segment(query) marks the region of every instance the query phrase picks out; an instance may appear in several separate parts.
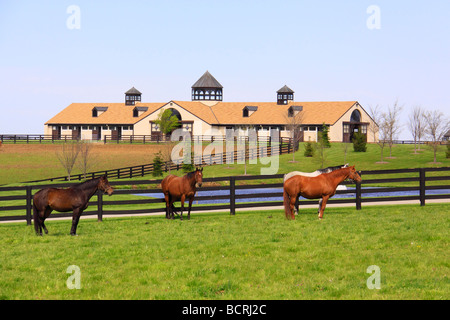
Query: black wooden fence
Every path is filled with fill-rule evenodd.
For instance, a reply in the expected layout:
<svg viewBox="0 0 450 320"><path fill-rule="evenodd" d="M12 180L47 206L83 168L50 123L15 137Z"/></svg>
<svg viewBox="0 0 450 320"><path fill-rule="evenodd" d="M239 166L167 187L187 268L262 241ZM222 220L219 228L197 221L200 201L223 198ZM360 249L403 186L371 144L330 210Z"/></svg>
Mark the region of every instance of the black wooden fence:
<svg viewBox="0 0 450 320"><path fill-rule="evenodd" d="M292 140L288 138L282 138L280 142L275 147L273 151L270 143L262 147L252 148L247 147L244 151L236 150L231 154L223 153L219 153L211 155L204 155L201 157L195 157L192 159L194 163L204 165L209 165L214 163L218 164L227 163L227 158L233 159L234 164L239 161L243 163L245 157L245 160L253 160L265 156L280 155L292 152ZM130 179L136 177L142 177L152 173L154 169L153 163L140 165L86 173L86 180L87 179L93 179L105 175L111 179ZM180 170L182 167L182 160L177 163L171 161L167 161L163 163L163 171ZM45 182L48 181L69 181L68 175L25 182L28 183ZM76 180L81 181L85 176L83 173L72 175L70 180ZM268 140L260 140L260 142L271 142Z"/></svg>
<svg viewBox="0 0 450 320"><path fill-rule="evenodd" d="M362 183L346 190L338 190L336 194L351 194L351 198L331 198L327 203L353 204L357 210L361 209L363 203L376 202L392 202L404 200L416 200L423 206L428 199L450 199L450 191L449 176L450 167L444 168L432 168L362 171L360 173L363 179ZM204 184L216 184L216 186L208 186L200 188L199 191L223 191L223 195L210 195L196 196L192 211L209 211L213 210L228 211L232 215L236 214L236 209L267 207L278 207L283 205L283 200L268 201L267 198L282 198L283 174L256 176L237 176L203 179ZM159 185L162 180L143 180L139 181L117 181L111 182L115 189L114 194L110 197L105 196L100 192L89 201L90 208L83 215L96 215L101 222L104 215L118 215L160 213L165 212L165 205ZM0 187L0 221L21 221L26 220L27 224L31 224L32 218L32 196L36 191L45 187L67 187L71 184L59 184L18 187ZM140 197L135 199L117 200L117 195L143 195L141 194L154 195L156 197ZM417 195L389 196L391 192L416 191ZM392 183L399 185L406 184L414 186L374 187L369 185ZM217 200L218 204L200 205L195 202L205 200ZM306 200L300 199L300 209L303 204L318 204L318 200ZM253 190L266 188L280 188L275 192L271 191L260 193ZM365 195L373 192L381 192L387 194L379 197L366 197ZM69 217L71 213L55 213L50 217ZM386 175L387 178L370 179L371 175ZM438 194L430 194L429 190L443 190ZM246 190L250 192L244 194L239 190ZM448 181L443 183L436 184L436 181ZM344 182L343 184L350 186L351 182ZM439 175L432 174L439 171ZM246 202L239 202L242 198ZM433 181L432 185L426 184ZM396 177L392 177L395 173Z"/></svg>

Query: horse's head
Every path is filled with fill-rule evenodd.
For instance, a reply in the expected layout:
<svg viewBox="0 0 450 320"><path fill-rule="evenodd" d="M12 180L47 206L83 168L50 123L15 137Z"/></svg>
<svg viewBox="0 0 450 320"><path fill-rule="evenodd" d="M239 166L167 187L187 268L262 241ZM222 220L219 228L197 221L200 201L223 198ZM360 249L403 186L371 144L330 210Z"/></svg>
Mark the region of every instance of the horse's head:
<svg viewBox="0 0 450 320"><path fill-rule="evenodd" d="M201 187L202 185L203 172L203 168L199 169L200 168L196 168L196 170L194 174L195 176L195 181L196 187Z"/></svg>
<svg viewBox="0 0 450 320"><path fill-rule="evenodd" d="M360 176L357 172L355 168L355 166L351 166L350 168L349 166L349 174L348 179L350 179L354 181L355 182L361 182L362 180Z"/></svg>
<svg viewBox="0 0 450 320"><path fill-rule="evenodd" d="M107 175L105 175L100 178L98 188L99 189L105 193L106 193L110 196L111 196L114 190L109 184L108 180L106 176Z"/></svg>

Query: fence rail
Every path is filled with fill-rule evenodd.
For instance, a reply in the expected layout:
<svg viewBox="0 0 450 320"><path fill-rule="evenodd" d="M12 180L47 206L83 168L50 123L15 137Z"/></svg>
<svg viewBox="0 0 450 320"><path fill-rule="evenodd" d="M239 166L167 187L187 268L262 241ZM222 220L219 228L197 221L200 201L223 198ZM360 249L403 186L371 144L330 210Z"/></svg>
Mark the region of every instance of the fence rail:
<svg viewBox="0 0 450 320"><path fill-rule="evenodd" d="M77 134L60 135L30 134L0 134L0 142L11 143L15 144L22 143L32 143L53 142L63 142L80 140L80 136ZM94 139L91 141L100 141L104 143L144 143L157 143L167 141L167 138L164 138L160 135L104 135L102 139ZM202 142L225 141L226 137L225 136L203 135L192 135L192 141ZM393 140L394 144L421 144L425 145L433 142L427 141L401 140ZM257 137L262 141L270 138L261 135ZM449 142L445 140L439 142L442 146ZM240 137L241 140L248 140L248 137Z"/></svg>
<svg viewBox="0 0 450 320"><path fill-rule="evenodd" d="M328 203L341 203L354 204L357 210L361 209L363 203L374 202L394 202L404 200L418 200L423 207L429 199L450 199L450 183L426 186L426 182L437 181L450 181L450 167L443 168L428 168L391 170L359 171L363 178L362 182L355 185L355 189L338 190L336 194L350 194L351 198L331 198ZM197 196L194 201L215 200L218 204L194 205L192 211L224 210L229 211L232 216L236 213L236 209L266 207L277 207L283 205L283 201L270 199L282 197L283 174L255 176L235 176L203 179L204 184L211 183L222 184L215 186L208 186L198 189L203 192L219 191L223 194L217 195L210 194ZM101 222L104 215L115 215L161 213L165 212L165 205L159 185L162 180L141 180L139 181L115 181L110 183L116 190L111 197L105 197L99 192L89 201L90 211L84 212L83 215L96 215ZM35 191L47 187L67 187L71 185L66 183L20 187L0 187L0 221L26 221L29 226L32 220L32 196ZM379 174L410 174L415 173L415 177L399 177L387 179L363 179L367 176ZM370 186L379 183L412 182L418 182L415 186L386 187L376 188ZM400 191L415 191L419 193L415 195L388 196L392 193ZM114 200L116 196L131 195L138 196L134 199ZM54 213L51 217L69 217L72 213ZM301 200L300 204L317 204L317 200ZM388 194L381 196L364 196L374 192L382 192ZM448 172L443 176L431 176L430 172ZM429 193L430 190L443 190L442 193L436 194ZM255 189L268 189L267 192L255 192ZM246 179L244 186L238 183ZM353 185L349 182L344 182L345 185ZM6 215L14 212L19 213L14 215ZM273 191L274 187L281 190ZM242 194L241 190L248 191ZM147 195L156 195L151 198ZM248 184L252 180L256 182ZM147 194L144 198L142 194Z"/></svg>

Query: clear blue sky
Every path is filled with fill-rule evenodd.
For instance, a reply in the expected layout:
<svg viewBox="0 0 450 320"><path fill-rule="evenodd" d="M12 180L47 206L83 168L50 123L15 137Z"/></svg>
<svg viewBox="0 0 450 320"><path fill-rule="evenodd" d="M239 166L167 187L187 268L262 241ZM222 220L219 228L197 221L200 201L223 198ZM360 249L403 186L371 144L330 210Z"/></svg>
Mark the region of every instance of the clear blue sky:
<svg viewBox="0 0 450 320"><path fill-rule="evenodd" d="M377 104L386 108L397 100L404 106L403 118L407 118L410 111L416 105L449 113L450 103L450 0L412 1L349 0L345 1L251 1L247 0L231 1L80 1L0 1L0 133L43 133L44 123L72 102L124 102L124 92L133 86L142 92L144 102L166 102L172 100L190 100L190 86L208 69L224 87L224 101L275 101L277 90L286 84L295 91L295 101L321 101L358 100L366 109ZM80 29L69 29L65 23L71 14L66 11L71 4L80 8ZM372 15L366 9L375 4L380 10L380 29L369 30L366 22ZM406 126L400 137L411 139Z"/></svg>

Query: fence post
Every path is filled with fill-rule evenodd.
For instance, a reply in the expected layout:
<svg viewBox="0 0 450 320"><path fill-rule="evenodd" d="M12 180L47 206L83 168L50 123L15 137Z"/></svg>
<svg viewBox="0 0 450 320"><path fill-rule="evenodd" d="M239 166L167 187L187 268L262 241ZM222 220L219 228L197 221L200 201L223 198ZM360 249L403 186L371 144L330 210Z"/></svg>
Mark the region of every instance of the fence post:
<svg viewBox="0 0 450 320"><path fill-rule="evenodd" d="M32 188L31 186L27 186L26 189L26 219L27 225L31 225L32 211Z"/></svg>
<svg viewBox="0 0 450 320"><path fill-rule="evenodd" d="M235 215L235 178L234 176L230 176L230 215Z"/></svg>
<svg viewBox="0 0 450 320"><path fill-rule="evenodd" d="M361 210L361 205L362 201L361 197L361 188L362 182L356 182L356 210ZM361 177L361 171L360 171L358 173Z"/></svg>
<svg viewBox="0 0 450 320"><path fill-rule="evenodd" d="M102 222L103 214L103 194L99 189L97 192L97 199L98 217L98 221L101 222Z"/></svg>
<svg viewBox="0 0 450 320"><path fill-rule="evenodd" d="M426 182L425 175L425 168L420 168L419 171L419 191L420 197L419 195L420 200L420 204L421 206L425 206L425 180Z"/></svg>

